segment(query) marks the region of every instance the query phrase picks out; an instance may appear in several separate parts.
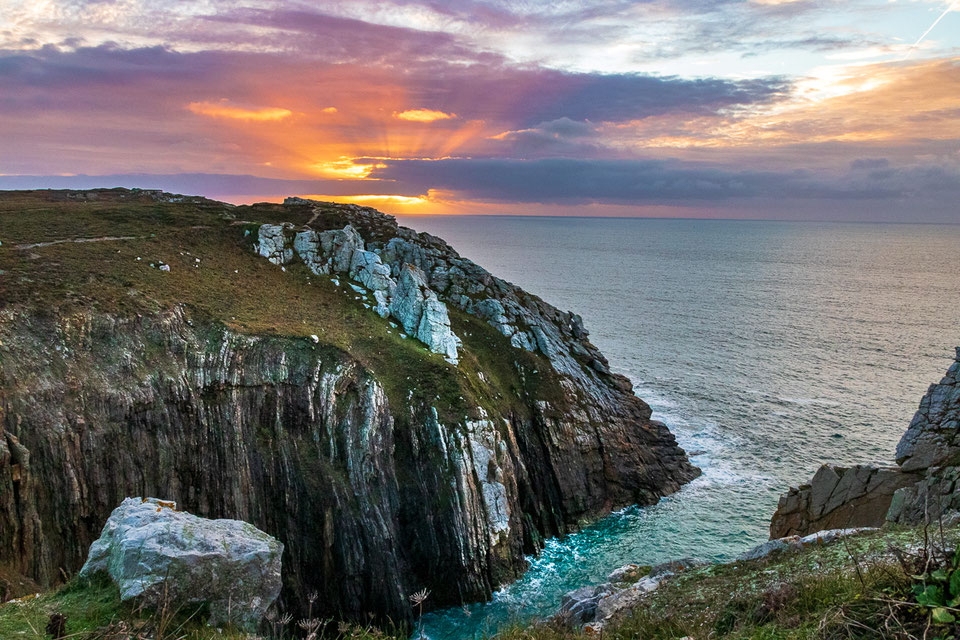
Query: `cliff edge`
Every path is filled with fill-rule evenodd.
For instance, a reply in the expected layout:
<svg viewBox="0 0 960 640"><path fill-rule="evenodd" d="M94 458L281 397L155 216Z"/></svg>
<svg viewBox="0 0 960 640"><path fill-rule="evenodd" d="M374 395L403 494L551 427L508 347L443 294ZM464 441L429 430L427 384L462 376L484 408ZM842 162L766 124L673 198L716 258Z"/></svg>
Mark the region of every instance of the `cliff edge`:
<svg viewBox="0 0 960 640"><path fill-rule="evenodd" d="M0 201L0 565L47 586L75 574L113 507L128 495L164 495L200 516L246 520L284 543L284 607L296 609L311 591L319 594L313 613L344 618L411 619L409 594L428 588L431 606L448 606L485 598L501 584L518 576L543 540L629 503L651 504L698 475L673 437L591 343L578 315L559 310L463 258L440 239L400 227L393 218L368 208L303 200L238 207L196 197L135 190L5 192Z"/></svg>

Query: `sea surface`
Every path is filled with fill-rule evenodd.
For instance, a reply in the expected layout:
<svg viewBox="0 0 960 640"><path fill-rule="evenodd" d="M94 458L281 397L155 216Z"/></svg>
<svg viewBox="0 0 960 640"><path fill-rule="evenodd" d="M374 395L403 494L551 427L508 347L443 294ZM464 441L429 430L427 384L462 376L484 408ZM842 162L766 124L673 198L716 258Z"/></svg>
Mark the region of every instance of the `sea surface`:
<svg viewBox="0 0 960 640"><path fill-rule="evenodd" d="M625 509L573 535L550 541L520 581L502 587L491 602L427 614L423 632L433 640L458 640L493 631L499 624L555 613L564 592L604 580L610 571L629 562L653 564L682 556L724 561L767 539L768 525L780 493L809 479L821 463L892 463L894 448L929 384L941 379L960 340L960 226L541 217L407 216L400 223L444 238L464 256L560 308L581 314L594 342L609 359L613 369L628 376L659 419L667 423L704 475L654 507Z"/></svg>

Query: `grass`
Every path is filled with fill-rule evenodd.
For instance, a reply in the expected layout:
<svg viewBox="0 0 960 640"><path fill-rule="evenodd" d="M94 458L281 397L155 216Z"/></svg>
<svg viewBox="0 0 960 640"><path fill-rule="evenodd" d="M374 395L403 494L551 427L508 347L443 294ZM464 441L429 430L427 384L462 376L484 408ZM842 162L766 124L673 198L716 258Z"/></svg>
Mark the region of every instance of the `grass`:
<svg viewBox="0 0 960 640"><path fill-rule="evenodd" d="M614 640L677 640L683 638L745 640L836 640L852 638L891 640L943 639L959 637L957 625L931 623L929 609L919 605L913 593L927 556L924 545L954 549L960 540L960 531L953 527L945 532L943 540L926 541L923 529L895 527L796 552L781 552L761 560L700 567L686 571L663 583L660 588L643 598L635 608L603 626L602 636ZM596 636L589 630L578 630L553 622L514 624L496 635L501 640L580 640ZM905 565L889 549L899 549Z"/></svg>
<svg viewBox="0 0 960 640"><path fill-rule="evenodd" d="M486 323L451 307L452 326L464 342L461 366L453 368L413 338L402 339L399 330L362 305L343 277L337 287L328 277L312 275L302 264L289 265L285 272L253 253L252 222L305 222L313 216L311 208L268 204L236 207L198 198L186 203L158 202L148 196L124 190L102 190L92 202L69 197L63 192L7 192L0 194L0 308L29 307L66 317L89 310L124 315L159 312L183 304L194 319L244 334L309 340L311 335L319 336L321 348L329 348L358 361L382 382L394 407L408 403L410 390L435 404L443 422L461 422L471 406L483 406L492 416L529 411L521 399L525 388L538 384L537 394L554 389L562 399L560 387L552 383L550 367L539 356L509 347L507 340ZM349 212L331 204L313 223L316 228L340 228L348 221ZM118 235L134 239L82 243L68 242L22 250L19 245ZM169 273L159 270L160 263L170 265ZM522 379L517 369L525 370L530 381Z"/></svg>
<svg viewBox="0 0 960 640"><path fill-rule="evenodd" d="M27 597L0 605L0 638L7 640L49 640L50 636L46 630L52 614L65 615L65 638L81 640L111 640L123 638L135 639L148 637L159 640L239 640L250 638L248 634L230 629L208 627L192 612L159 613L140 609L131 604L121 602L117 587L107 580L100 580L84 583L75 580L54 592Z"/></svg>
<svg viewBox="0 0 960 640"><path fill-rule="evenodd" d="M280 640L328 638L332 640L398 640L409 636L404 630L384 631L371 625L356 625L315 618L310 615L303 619L272 614L263 624L260 633L251 633L228 627L217 627L207 624L203 607L172 607L159 611L146 609L133 602L122 602L117 588L107 579L102 578L90 581L74 580L53 592L32 595L0 605L0 639L5 640L51 640L46 628L52 616L65 616L65 623L60 640Z"/></svg>
<svg viewBox="0 0 960 640"><path fill-rule="evenodd" d="M960 540L960 529L948 528L941 539L928 540L922 528L893 527L824 545L778 553L760 560L693 568L663 582L660 588L643 598L634 609L604 626L602 636L614 640L716 640L807 640L812 639L947 640L958 637L956 625L931 623L928 609L918 604L914 593L921 571L934 572L946 556L926 553L925 548L955 548ZM246 637L240 632L206 626L201 615L167 614L165 619L120 602L116 589L106 581L83 584L75 581L55 592L0 606L0 638L39 640L52 612L66 615L68 637L89 640L106 640L105 630L116 629L120 622L157 640L240 640ZM311 629L317 636L339 640L383 640L408 637L405 632L312 619L309 615L304 621L276 616L266 623L262 638L276 639L309 637ZM585 640L596 636L588 630L574 629L555 622L516 623L491 636L500 640ZM166 635L156 633L162 618Z"/></svg>

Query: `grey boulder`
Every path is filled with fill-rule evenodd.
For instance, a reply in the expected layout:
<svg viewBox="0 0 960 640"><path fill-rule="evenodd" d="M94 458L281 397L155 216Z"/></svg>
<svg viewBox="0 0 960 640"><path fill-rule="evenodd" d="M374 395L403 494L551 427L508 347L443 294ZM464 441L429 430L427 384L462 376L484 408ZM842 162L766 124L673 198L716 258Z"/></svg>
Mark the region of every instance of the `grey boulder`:
<svg viewBox="0 0 960 640"><path fill-rule="evenodd" d="M80 572L82 579L105 573L116 584L124 601L137 598L149 607L209 604L210 624L232 623L244 629L253 630L279 595L281 587L281 559L284 545L247 522L226 519L210 520L176 510L176 503L150 498L127 498L114 510L104 526L100 538L91 546L87 560Z"/></svg>

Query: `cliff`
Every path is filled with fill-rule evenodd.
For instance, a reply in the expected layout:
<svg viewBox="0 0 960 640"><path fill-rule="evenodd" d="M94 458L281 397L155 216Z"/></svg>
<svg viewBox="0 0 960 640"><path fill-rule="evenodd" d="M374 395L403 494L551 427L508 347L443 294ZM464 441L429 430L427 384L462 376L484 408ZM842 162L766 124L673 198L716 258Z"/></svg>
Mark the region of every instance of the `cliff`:
<svg viewBox="0 0 960 640"><path fill-rule="evenodd" d="M560 311L463 258L438 238L399 227L394 219L368 208L292 199L283 204L236 207L200 198L126 190L4 192L0 202L0 566L48 586L75 574L112 509L128 495L163 495L200 516L246 520L285 543L283 604L295 610L312 590L319 594L313 613L359 619L370 613L397 621L411 618L409 594L428 588L432 607L483 599L524 569L524 554L537 552L545 536L558 535L622 505L654 503L698 474L672 436L590 342L578 315Z"/></svg>
<svg viewBox="0 0 960 640"><path fill-rule="evenodd" d="M956 490L960 474L960 398L960 346L955 360L939 383L930 386L896 450L897 467L880 468L865 466L845 468L825 464L808 484L792 489L780 498L778 508L771 521L771 539L794 535L806 535L820 530L847 527L880 526L886 521L911 524L933 521L943 514L960 510L960 494Z"/></svg>

